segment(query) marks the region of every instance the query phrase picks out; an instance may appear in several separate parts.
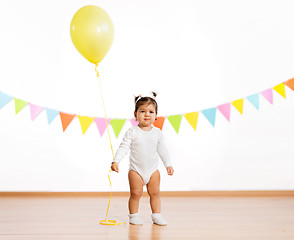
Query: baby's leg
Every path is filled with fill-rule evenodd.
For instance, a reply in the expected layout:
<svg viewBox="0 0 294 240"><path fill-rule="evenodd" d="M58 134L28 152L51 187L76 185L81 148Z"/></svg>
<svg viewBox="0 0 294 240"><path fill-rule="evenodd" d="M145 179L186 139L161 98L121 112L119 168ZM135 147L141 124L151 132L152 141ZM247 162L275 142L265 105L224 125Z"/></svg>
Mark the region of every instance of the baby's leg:
<svg viewBox="0 0 294 240"><path fill-rule="evenodd" d="M139 205L139 201L142 195L143 191L143 187L144 183L142 177L136 172L132 170L130 170L128 174L130 189L129 208L130 215L138 212Z"/></svg>
<svg viewBox="0 0 294 240"><path fill-rule="evenodd" d="M159 192L160 192L160 174L158 170L151 175L151 176L149 181L147 185L147 191L150 197L150 204L152 211L152 213L160 213L161 211L161 204Z"/></svg>

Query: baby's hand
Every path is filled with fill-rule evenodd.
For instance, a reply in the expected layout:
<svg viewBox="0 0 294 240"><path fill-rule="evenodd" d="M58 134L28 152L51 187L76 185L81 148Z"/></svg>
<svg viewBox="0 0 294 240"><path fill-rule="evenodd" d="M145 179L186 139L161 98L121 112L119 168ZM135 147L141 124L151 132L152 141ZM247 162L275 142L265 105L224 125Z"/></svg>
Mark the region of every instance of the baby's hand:
<svg viewBox="0 0 294 240"><path fill-rule="evenodd" d="M167 174L171 176L172 174L173 176L174 171L173 167L170 166L166 168L167 170Z"/></svg>
<svg viewBox="0 0 294 240"><path fill-rule="evenodd" d="M113 162L111 166L111 170L114 171L118 173L119 172L119 168L118 163L114 162Z"/></svg>

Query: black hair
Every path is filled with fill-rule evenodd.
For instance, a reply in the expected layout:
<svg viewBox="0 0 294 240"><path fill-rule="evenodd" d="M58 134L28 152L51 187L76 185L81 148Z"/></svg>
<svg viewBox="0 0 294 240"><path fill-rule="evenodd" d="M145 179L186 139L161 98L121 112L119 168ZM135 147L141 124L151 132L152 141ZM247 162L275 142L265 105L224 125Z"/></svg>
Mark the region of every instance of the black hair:
<svg viewBox="0 0 294 240"><path fill-rule="evenodd" d="M135 97L135 111L136 113L139 108L139 107L147 103L147 106L151 104L153 104L155 107L155 111L157 115L158 111L158 105L155 99L155 98L157 95L157 93L153 92L152 91L153 98L151 97L141 97L140 95Z"/></svg>

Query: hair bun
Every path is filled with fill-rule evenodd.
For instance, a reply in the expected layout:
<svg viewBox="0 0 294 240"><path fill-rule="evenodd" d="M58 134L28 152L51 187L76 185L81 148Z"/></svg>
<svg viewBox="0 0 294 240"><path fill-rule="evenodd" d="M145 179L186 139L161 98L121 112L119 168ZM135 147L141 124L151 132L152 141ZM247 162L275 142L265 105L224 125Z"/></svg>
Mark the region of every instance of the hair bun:
<svg viewBox="0 0 294 240"><path fill-rule="evenodd" d="M156 98L157 94L156 92L152 92L153 97Z"/></svg>

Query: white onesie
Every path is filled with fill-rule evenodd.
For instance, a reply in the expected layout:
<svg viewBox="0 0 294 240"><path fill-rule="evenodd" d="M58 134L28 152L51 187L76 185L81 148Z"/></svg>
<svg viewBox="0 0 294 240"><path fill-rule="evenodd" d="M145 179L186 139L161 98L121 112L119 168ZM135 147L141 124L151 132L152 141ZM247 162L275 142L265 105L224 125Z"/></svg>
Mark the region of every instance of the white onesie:
<svg viewBox="0 0 294 240"><path fill-rule="evenodd" d="M119 164L124 157L130 149L130 160L129 169L138 172L144 181L144 185L148 183L153 172L157 170L158 166L158 154L166 167L171 166L171 163L168 152L165 145L162 132L159 128L152 126L152 129L150 131L146 131L142 130L139 126L135 126L129 128L125 134L119 148L116 153L115 157L115 161Z"/></svg>

